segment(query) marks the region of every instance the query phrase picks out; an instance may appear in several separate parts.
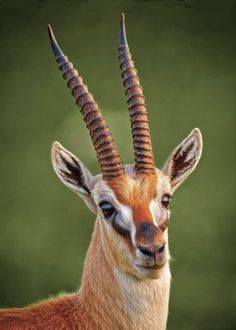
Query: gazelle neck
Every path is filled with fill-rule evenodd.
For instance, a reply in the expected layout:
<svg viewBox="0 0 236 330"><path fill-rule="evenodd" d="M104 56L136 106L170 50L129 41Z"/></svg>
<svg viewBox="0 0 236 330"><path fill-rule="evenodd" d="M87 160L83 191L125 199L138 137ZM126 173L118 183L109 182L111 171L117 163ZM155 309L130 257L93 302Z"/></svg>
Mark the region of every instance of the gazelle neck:
<svg viewBox="0 0 236 330"><path fill-rule="evenodd" d="M103 235L101 226L98 219L97 219L91 244L86 259L82 284L79 297L80 307L83 307L83 312L89 315L93 314L93 322L97 323L90 326L106 329L116 328L129 329L153 329L164 330L166 326L168 307L170 283L170 277L169 264L167 263L160 272L160 277L154 280L150 279L140 280L133 276L119 270L119 268L103 240Z"/></svg>

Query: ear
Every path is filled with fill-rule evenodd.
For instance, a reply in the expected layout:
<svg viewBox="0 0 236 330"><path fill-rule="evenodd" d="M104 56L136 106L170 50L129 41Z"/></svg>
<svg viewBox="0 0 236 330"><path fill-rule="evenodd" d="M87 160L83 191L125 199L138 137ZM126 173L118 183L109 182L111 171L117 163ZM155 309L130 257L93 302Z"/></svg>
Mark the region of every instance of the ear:
<svg viewBox="0 0 236 330"><path fill-rule="evenodd" d="M162 171L165 175L169 176L171 184L173 191L184 181L195 168L201 156L202 150L202 136L200 130L196 127L183 142L174 150L165 164Z"/></svg>
<svg viewBox="0 0 236 330"><path fill-rule="evenodd" d="M55 171L60 180L68 187L72 190L80 195L87 205L92 211L96 212L96 208L93 200L91 196L91 191L94 184L94 178L91 174L79 159L70 152L65 149L60 143L54 142L52 146L51 153L52 164Z"/></svg>

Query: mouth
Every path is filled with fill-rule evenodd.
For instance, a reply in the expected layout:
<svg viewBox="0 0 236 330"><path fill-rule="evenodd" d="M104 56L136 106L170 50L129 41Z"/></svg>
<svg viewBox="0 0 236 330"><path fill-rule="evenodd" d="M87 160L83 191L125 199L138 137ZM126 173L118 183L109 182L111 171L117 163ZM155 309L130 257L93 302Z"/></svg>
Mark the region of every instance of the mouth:
<svg viewBox="0 0 236 330"><path fill-rule="evenodd" d="M145 265L135 264L136 267L141 268L147 270L157 270L162 268L165 264L166 263L164 263L157 265L157 264L150 266Z"/></svg>

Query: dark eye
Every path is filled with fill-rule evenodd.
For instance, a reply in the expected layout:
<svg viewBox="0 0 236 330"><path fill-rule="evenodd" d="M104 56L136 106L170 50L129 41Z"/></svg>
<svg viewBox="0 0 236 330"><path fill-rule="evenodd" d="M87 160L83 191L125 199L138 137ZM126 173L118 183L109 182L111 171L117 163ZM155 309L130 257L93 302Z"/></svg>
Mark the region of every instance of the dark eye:
<svg viewBox="0 0 236 330"><path fill-rule="evenodd" d="M107 218L111 217L114 212L116 211L112 204L108 203L110 202L103 201L99 203L99 207L100 207L105 218Z"/></svg>
<svg viewBox="0 0 236 330"><path fill-rule="evenodd" d="M170 201L172 197L170 194L166 194L162 196L162 198L161 202L164 207L168 209Z"/></svg>

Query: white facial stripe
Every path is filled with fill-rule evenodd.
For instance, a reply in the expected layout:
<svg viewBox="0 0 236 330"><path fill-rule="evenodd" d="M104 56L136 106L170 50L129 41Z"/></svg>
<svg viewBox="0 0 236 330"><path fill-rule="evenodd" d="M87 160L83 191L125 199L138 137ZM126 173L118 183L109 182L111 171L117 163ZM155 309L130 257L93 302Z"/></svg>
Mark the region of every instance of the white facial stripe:
<svg viewBox="0 0 236 330"><path fill-rule="evenodd" d="M130 231L131 233L132 227L132 209L131 211L130 207L120 204L121 217L120 215L119 218L119 224L124 228Z"/></svg>
<svg viewBox="0 0 236 330"><path fill-rule="evenodd" d="M151 201L149 205L150 212L151 212L154 224L157 225L157 219L159 218L160 214L157 199L156 201L155 199Z"/></svg>
<svg viewBox="0 0 236 330"><path fill-rule="evenodd" d="M171 192L171 189L170 184L168 179L164 176L157 170L158 179L157 188L157 198L152 200L149 205L149 208L153 218L153 222L154 222L156 226L161 221L165 219L169 216L169 211L165 209L161 206L161 200L163 195Z"/></svg>
<svg viewBox="0 0 236 330"><path fill-rule="evenodd" d="M120 220L123 221L121 222L123 226L123 222L124 224L125 228L129 230L131 235L131 239L134 246L135 244L135 237L136 229L133 220L133 215L132 210L130 207L123 205L119 204L121 205L121 213L122 215Z"/></svg>
<svg viewBox="0 0 236 330"><path fill-rule="evenodd" d="M161 205L157 200L152 200L149 206L151 212L153 217L153 221L157 226L161 222L169 218L169 211L168 209L164 209Z"/></svg>

